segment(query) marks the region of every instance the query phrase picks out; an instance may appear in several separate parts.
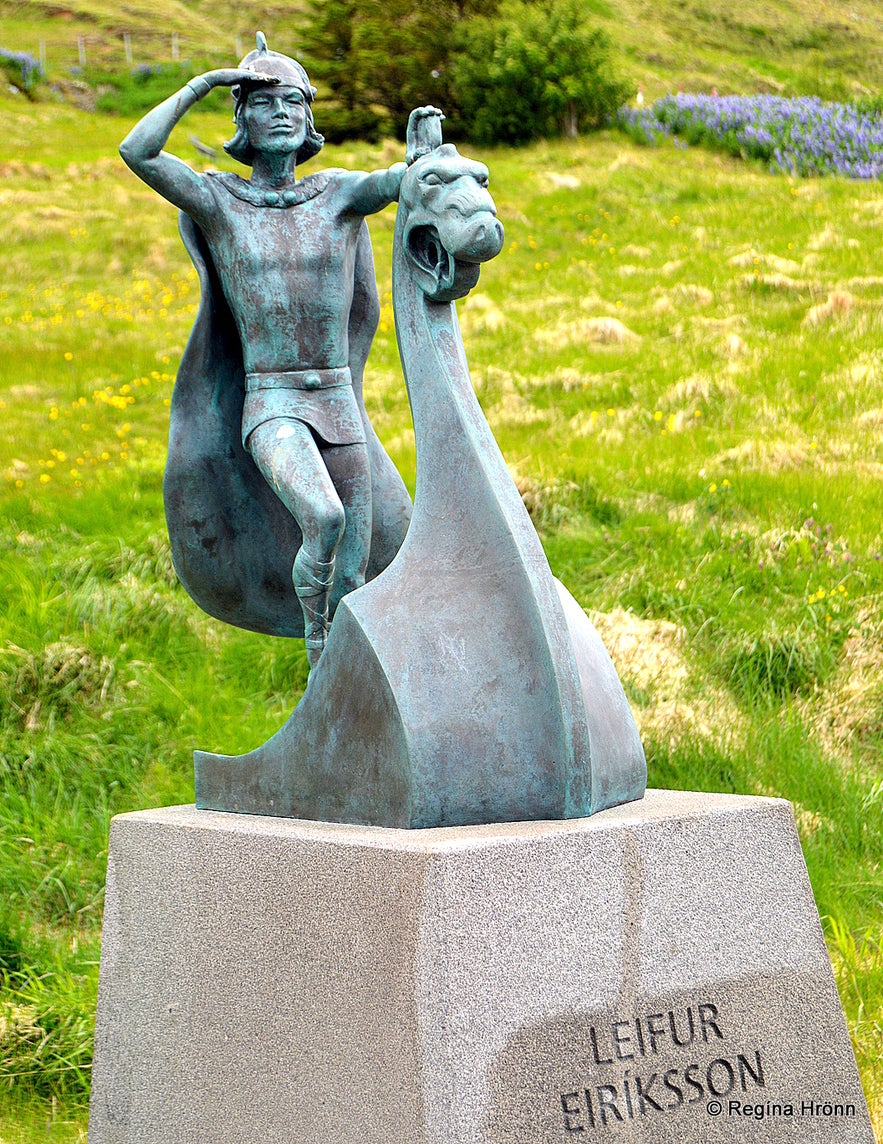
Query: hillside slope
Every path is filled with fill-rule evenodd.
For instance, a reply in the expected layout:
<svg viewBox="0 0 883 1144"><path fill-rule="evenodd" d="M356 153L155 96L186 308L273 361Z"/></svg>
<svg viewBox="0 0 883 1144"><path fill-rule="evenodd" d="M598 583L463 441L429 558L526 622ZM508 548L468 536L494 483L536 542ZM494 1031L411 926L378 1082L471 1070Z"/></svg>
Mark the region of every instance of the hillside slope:
<svg viewBox="0 0 883 1144"><path fill-rule="evenodd" d="M610 33L619 50L624 69L642 86L648 99L672 90L717 90L724 92L777 92L785 94L819 94L827 98L849 98L878 91L883 85L883 9L877 0L853 0L849 5L813 0L755 0L749 5L722 6L717 0L586 0L587 11ZM132 64L151 64L172 58L174 36L179 57L231 59L249 46L259 26L282 51L298 52L300 20L310 0L286 4L241 0L235 6L226 0L66 0L63 7L55 0L4 0L0 5L0 47L40 55L42 41L49 76L60 77L79 65L81 49L89 66L123 67L127 64L124 34L128 34Z"/></svg>
<svg viewBox="0 0 883 1144"><path fill-rule="evenodd" d="M875 92L883 85L883 8L873 0L861 0L847 5L816 0L752 0L751 4L723 5L716 0L610 0L590 6L609 9L604 17L611 35L621 47L630 72L651 97L680 88L686 91L717 89L722 93L774 92L787 95L818 94L826 98L844 99Z"/></svg>

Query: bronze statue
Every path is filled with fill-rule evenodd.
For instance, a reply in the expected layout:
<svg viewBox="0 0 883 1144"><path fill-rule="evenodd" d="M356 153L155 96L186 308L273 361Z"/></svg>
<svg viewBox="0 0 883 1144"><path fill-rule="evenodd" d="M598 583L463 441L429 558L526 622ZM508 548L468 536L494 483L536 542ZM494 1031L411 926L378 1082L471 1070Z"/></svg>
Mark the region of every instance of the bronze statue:
<svg viewBox="0 0 883 1144"><path fill-rule="evenodd" d="M428 106L411 113L405 163L372 174L333 170L295 179L296 163L322 145L311 116L312 87L299 63L269 51L261 36L241 67L202 75L145 117L122 145L123 156L142 178L185 212L180 227L202 278L202 307L176 381L164 494L176 567L190 593L212 614L249 628L290 635L305 631L312 670L309 687L289 719L268 742L241 757L196 752L196 802L202 808L406 827L580 817L643 795L647 768L635 725L611 661L582 609L555 578L473 391L454 304L477 284L481 265L501 252L504 234L488 189L488 169L442 141L441 112ZM414 513L402 483L370 427L361 399L361 376L379 314L365 216L399 199L393 251L393 300L399 349L413 415L418 463ZM174 124L204 91L221 84L233 86L237 131L227 150L252 166L252 177L198 174L161 150Z"/></svg>
<svg viewBox="0 0 883 1144"><path fill-rule="evenodd" d="M121 144L121 155L134 172L182 211L181 232L203 279L203 306L176 385L165 493L175 564L187 589L208 612L241 626L288 635L304 633L311 666L318 662L336 606L343 596L387 564L402 542L411 512L407 492L372 431L361 398L362 371L376 326L378 309L371 251L364 218L397 199L405 163L375 172L328 170L297 180L296 165L318 153L324 141L314 125L311 107L314 91L301 65L271 50L260 33L257 46L238 67L201 74L144 117ZM236 133L225 150L253 169L249 180L234 174L201 174L162 149L173 128L190 107L217 85L233 87ZM261 485L243 449L266 483ZM302 618L290 593L292 581Z"/></svg>

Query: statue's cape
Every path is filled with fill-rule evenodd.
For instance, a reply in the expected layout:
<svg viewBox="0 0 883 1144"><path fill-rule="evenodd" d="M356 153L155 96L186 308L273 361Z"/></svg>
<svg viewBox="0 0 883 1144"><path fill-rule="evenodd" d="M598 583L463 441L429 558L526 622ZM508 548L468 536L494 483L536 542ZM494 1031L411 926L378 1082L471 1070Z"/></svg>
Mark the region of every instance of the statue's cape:
<svg viewBox="0 0 883 1144"><path fill-rule="evenodd" d="M208 614L236 626L269 634L303 637L303 616L291 582L292 563L301 543L301 532L290 513L268 486L240 441L245 379L241 344L204 236L190 217L181 213L178 228L199 275L201 287L200 308L178 371L171 404L169 450L164 480L165 509L175 569L189 594ZM366 432L372 476L373 521L369 579L385 568L401 545L411 516L411 502L399 475L373 431L362 399L362 376L380 314L368 228L363 224L357 249L354 296L349 322L350 361L354 390Z"/></svg>

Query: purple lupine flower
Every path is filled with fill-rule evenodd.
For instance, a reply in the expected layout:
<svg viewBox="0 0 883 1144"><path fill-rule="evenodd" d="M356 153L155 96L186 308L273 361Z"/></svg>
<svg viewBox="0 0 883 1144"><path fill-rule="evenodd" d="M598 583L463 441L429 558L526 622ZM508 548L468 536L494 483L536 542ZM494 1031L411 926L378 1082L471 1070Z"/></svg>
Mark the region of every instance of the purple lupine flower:
<svg viewBox="0 0 883 1144"><path fill-rule="evenodd" d="M728 150L731 154L763 160L771 170L807 176L834 173L857 179L879 178L883 169L883 119L873 111L851 104L826 103L815 97L788 98L773 96L714 96L681 94L665 96L647 109L622 109L617 116L617 125L643 143L655 143L671 135L687 144L704 144Z"/></svg>

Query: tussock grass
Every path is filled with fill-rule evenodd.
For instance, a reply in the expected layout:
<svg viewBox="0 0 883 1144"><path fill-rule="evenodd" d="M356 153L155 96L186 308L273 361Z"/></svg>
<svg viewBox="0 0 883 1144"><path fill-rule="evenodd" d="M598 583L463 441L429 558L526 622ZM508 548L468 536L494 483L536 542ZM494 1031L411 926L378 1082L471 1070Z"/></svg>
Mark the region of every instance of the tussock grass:
<svg viewBox="0 0 883 1144"><path fill-rule="evenodd" d="M881 803L883 530L879 514L883 393L878 188L834 180L800 184L707 152L637 148L605 133L593 139L486 153L507 246L460 309L476 388L556 571L593 615L618 665L643 730L653 785L780 795L792 800L869 1096L881 1124L879 947L883 906ZM192 322L198 286L175 232L175 215L111 157L126 124L42 104L25 111L13 97L0 94L0 110L19 158L0 169L0 231L9 269L0 290L4 350L0 381L0 582L6 604L0 630L0 1001L0 1141L47 1139L78 1140L85 1097L109 818L119 811L192 800L192 748L241 752L268 738L295 705L307 678L302 646L227 629L199 613L172 575L162 513L161 479L172 376ZM365 385L376 426L409 483L414 477L414 445L394 341L390 287L391 211L372 223L383 314ZM187 133L218 147L231 131L228 116L207 114L187 125L174 146L197 164ZM398 146L329 148L322 164L370 167L398 159ZM592 320L614 321L636 336L605 340L585 334ZM853 301L810 319L840 293ZM779 275L801 285L757 283ZM37 1056L37 1027L49 1035Z"/></svg>

